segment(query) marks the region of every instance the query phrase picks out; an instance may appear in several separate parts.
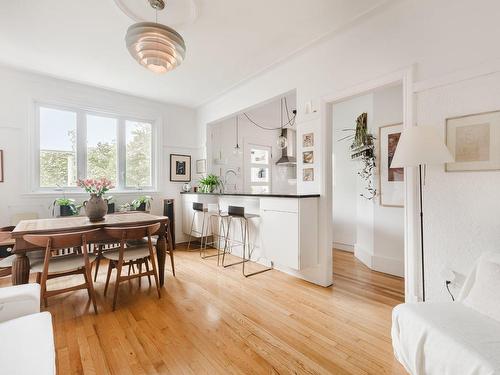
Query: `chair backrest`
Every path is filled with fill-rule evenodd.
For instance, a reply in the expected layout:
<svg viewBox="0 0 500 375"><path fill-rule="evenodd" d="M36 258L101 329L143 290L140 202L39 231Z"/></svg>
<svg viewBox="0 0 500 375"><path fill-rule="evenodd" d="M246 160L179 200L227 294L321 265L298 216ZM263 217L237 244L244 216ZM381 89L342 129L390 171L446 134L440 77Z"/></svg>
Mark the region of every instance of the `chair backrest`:
<svg viewBox="0 0 500 375"><path fill-rule="evenodd" d="M100 228L84 231L66 233L44 234L28 234L23 236L24 240L34 245L42 247L49 247L53 250L66 248L79 247L84 245L96 239L97 232L101 231Z"/></svg>
<svg viewBox="0 0 500 375"><path fill-rule="evenodd" d="M104 229L107 234L114 239L126 241L129 240L139 240L144 238L155 234L159 229L161 225L160 223L150 224L151 225L128 227L108 227Z"/></svg>
<svg viewBox="0 0 500 375"><path fill-rule="evenodd" d="M245 216L245 207L237 206L230 206L232 205L228 206L228 214L231 216Z"/></svg>
<svg viewBox="0 0 500 375"><path fill-rule="evenodd" d="M204 209L203 203L195 202L193 202L193 210L198 211L203 211Z"/></svg>

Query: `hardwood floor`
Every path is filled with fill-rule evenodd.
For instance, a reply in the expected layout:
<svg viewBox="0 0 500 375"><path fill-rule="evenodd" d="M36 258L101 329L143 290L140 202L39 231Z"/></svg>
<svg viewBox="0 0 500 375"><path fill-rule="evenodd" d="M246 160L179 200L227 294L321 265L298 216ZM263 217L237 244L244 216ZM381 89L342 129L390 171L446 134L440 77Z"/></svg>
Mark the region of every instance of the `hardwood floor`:
<svg viewBox="0 0 500 375"><path fill-rule="evenodd" d="M99 315L94 315L85 290L49 299L49 310L53 315L57 356L58 374L326 374L405 374L404 370L393 357L390 335L391 309L402 300L403 283L401 279L370 271L363 265L353 259L352 254L334 251L334 287L322 288L274 270L246 279L242 276L240 267L223 269L216 266L216 258L201 260L197 252L176 251L176 278L168 271L161 299L157 298L154 287L150 288L145 278L139 290L137 279L121 286L116 312L111 312L111 292L106 299L103 295L106 267L101 267L102 271L95 286L98 297Z"/></svg>

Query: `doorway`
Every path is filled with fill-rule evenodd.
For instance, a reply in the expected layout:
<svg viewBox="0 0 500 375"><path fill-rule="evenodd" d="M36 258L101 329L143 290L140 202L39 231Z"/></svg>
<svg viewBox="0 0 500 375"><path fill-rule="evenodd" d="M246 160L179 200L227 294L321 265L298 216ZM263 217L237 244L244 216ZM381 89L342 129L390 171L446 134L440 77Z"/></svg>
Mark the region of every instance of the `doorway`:
<svg viewBox="0 0 500 375"><path fill-rule="evenodd" d="M332 217L333 269L334 277L378 288L396 298L404 299L405 252L405 210L404 206L405 186L404 172L389 167L403 127L404 117L404 108L403 85L398 81L333 103L331 119L332 133ZM360 144L355 142L356 127L367 129L367 138Z"/></svg>

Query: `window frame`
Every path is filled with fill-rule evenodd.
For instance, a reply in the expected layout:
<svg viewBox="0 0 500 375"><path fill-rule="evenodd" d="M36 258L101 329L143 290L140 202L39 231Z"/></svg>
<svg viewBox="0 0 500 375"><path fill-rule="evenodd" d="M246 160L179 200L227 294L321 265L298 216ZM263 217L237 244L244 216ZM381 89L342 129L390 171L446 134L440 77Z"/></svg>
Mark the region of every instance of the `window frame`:
<svg viewBox="0 0 500 375"><path fill-rule="evenodd" d="M273 192L272 191L273 179L272 173L273 159L273 149L271 145L267 145L251 142L245 143L245 147L248 151L244 157L244 161L246 173L245 180L246 190L251 191L253 187L268 187L269 193ZM264 150L269 152L268 159L268 163L264 164L256 163L251 163L251 155L252 149L260 150ZM251 172L252 168L263 168L268 169L268 182L252 182L252 174Z"/></svg>
<svg viewBox="0 0 500 375"><path fill-rule="evenodd" d="M114 193L151 192L157 192L158 161L158 147L159 131L158 120L152 120L145 117L101 109L89 108L84 106L57 104L41 101L34 101L34 127L30 159L32 173L31 190L32 193L54 193L63 191L66 193L82 193L82 189L76 186L56 187L40 187L40 108L47 108L57 110L74 112L76 115L77 145L76 149L77 167L77 179L86 178L87 168L87 115L117 119L117 183L115 188L110 191ZM143 186L139 189L125 186L126 172L126 130L125 132L126 121L145 123L151 124L151 186Z"/></svg>

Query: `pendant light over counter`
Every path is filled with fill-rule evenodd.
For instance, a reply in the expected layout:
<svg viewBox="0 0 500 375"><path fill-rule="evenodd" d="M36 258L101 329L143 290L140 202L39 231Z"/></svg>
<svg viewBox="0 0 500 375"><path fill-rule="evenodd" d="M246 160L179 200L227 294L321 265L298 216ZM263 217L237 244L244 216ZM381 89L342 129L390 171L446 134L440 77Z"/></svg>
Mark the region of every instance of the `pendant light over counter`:
<svg viewBox="0 0 500 375"><path fill-rule="evenodd" d="M239 115L237 115L236 118L236 125L235 123L236 129L236 140L235 145L233 149L233 153L234 155L238 155L242 154L242 150L239 144Z"/></svg>
<svg viewBox="0 0 500 375"><path fill-rule="evenodd" d="M163 10L165 6L165 0L148 0L151 7L155 9L156 13L156 22L141 22L134 24L129 27L125 38L128 51L137 62L151 71L158 74L165 73L175 68L181 64L185 58L186 48L183 37L175 30L165 25L157 23L157 14L158 10Z"/></svg>

